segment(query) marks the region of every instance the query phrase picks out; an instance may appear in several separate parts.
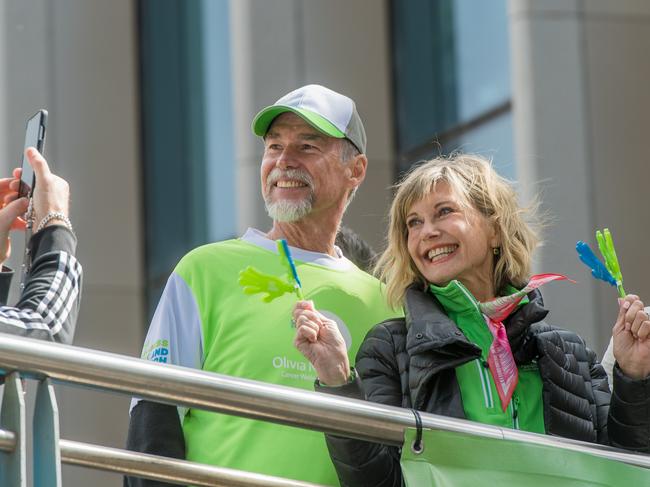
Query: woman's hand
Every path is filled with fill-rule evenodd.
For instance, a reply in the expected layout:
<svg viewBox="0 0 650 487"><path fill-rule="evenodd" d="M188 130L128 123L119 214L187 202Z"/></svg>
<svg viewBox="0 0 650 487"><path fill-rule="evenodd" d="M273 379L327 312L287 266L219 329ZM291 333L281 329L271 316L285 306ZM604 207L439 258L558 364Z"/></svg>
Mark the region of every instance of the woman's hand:
<svg viewBox="0 0 650 487"><path fill-rule="evenodd" d="M644 309L644 303L635 295L628 295L619 302L619 313L613 331L614 355L622 372L627 376L636 380L643 379L650 376L650 320Z"/></svg>
<svg viewBox="0 0 650 487"><path fill-rule="evenodd" d="M311 301L301 301L296 304L293 313L293 319L296 325L296 336L294 340L294 345L313 365L317 373L319 380L323 385L338 386L347 383L350 375L350 367L345 342L336 323L315 310Z"/></svg>
<svg viewBox="0 0 650 487"><path fill-rule="evenodd" d="M17 190L12 187L16 185L17 180L13 178L2 178L0 181L0 199L1 203L0 216L0 265L10 257L11 248L9 234L10 230L20 230L25 228L25 221L21 218L27 210L28 206L28 202L27 198L23 198L17 199ZM20 169L16 169L13 174L19 173Z"/></svg>

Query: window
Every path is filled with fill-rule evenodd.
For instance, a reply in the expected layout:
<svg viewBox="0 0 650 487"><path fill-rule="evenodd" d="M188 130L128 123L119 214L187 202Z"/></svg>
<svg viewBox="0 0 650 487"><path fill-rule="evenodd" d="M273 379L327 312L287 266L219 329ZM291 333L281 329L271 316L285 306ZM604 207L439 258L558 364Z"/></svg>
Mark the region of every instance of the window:
<svg viewBox="0 0 650 487"><path fill-rule="evenodd" d="M235 187L230 78L229 63L229 21L228 2L224 0L139 0L140 63L144 224L145 242L146 289L149 317L151 317L169 275L180 258L191 249L206 242L233 237L235 233L234 193Z"/></svg>
<svg viewBox="0 0 650 487"><path fill-rule="evenodd" d="M438 154L447 154L456 150L481 153L495 158L495 166L505 177L514 178L512 139L511 97L507 8L505 0L486 2L479 0L411 0L404 2L393 0L392 5L392 20L396 125L396 138L400 172L409 168L413 163Z"/></svg>

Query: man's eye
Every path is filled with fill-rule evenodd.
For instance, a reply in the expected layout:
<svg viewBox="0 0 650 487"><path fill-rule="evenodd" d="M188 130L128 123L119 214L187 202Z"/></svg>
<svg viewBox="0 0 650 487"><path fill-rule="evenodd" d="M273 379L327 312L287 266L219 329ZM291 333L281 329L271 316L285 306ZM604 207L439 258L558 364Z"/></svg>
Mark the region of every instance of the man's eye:
<svg viewBox="0 0 650 487"><path fill-rule="evenodd" d="M280 145L278 144L272 144L268 145L266 150L269 151L277 151L282 149Z"/></svg>
<svg viewBox="0 0 650 487"><path fill-rule="evenodd" d="M310 150L315 149L315 146L308 144L303 144L302 146L302 150Z"/></svg>

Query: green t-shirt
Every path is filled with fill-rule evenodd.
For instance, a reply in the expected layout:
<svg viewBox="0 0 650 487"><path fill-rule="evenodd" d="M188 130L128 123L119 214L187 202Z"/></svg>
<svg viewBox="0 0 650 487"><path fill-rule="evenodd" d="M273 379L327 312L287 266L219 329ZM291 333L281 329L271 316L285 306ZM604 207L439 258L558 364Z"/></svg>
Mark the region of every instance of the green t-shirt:
<svg viewBox="0 0 650 487"><path fill-rule="evenodd" d="M274 248L276 244L257 235L254 242L238 239L203 246L187 254L177 266L159 307L167 311L155 312L165 325L155 326L160 331L148 334L148 359L155 360L163 354L167 363L194 362L195 367L207 371L313 391L315 370L293 345L295 330L291 324L291 313L296 301L295 295L288 294L264 304L260 295L246 296L237 282L240 271L250 265L267 274L282 275L286 273ZM193 461L235 469L329 485L338 485L338 480L327 450L323 433L194 409L184 413L182 425L186 444L186 458ZM351 363L369 328L385 319L401 315L401 311L392 311L387 305L379 281L359 269L346 259L335 259L321 254L291 249L306 299L313 300L317 309L337 323L346 341ZM202 353L192 359L190 347L183 344L174 346L185 331L200 335ZM167 339L170 350L155 352ZM187 322L194 322L198 331L190 331Z"/></svg>
<svg viewBox="0 0 650 487"><path fill-rule="evenodd" d="M545 433L542 396L542 383L536 362L518 366L519 380L507 409L503 410L492 375L488 367L488 356L493 337L473 295L458 280L453 280L447 286L441 287L430 285L430 291L434 294L449 316L456 324L468 340L481 348L481 357L456 368L456 375L460 388L464 411L467 419L487 424L539 433ZM525 297L520 306L528 302Z"/></svg>

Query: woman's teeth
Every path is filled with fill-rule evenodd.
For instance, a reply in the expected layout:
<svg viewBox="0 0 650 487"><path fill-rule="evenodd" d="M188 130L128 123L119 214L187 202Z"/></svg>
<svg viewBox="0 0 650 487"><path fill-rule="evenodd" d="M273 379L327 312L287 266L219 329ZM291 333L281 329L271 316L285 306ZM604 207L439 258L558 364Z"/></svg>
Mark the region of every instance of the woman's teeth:
<svg viewBox="0 0 650 487"><path fill-rule="evenodd" d="M458 245L452 245L448 246L440 247L430 250L427 255L430 260L434 261L444 257L454 252L458 247Z"/></svg>

